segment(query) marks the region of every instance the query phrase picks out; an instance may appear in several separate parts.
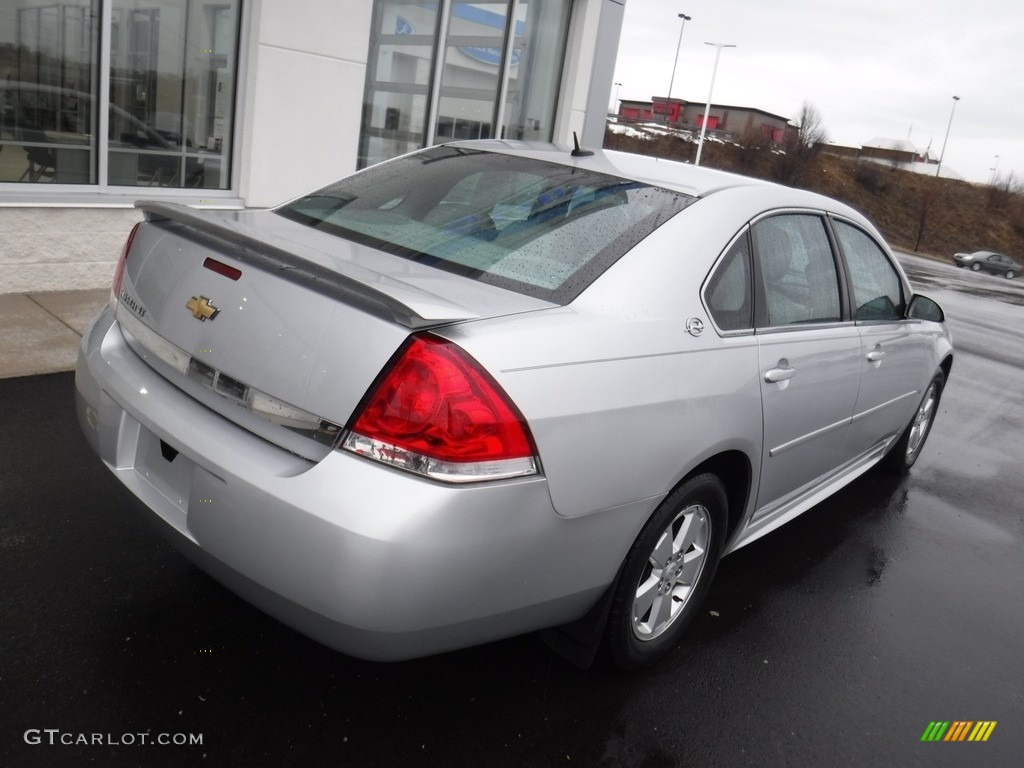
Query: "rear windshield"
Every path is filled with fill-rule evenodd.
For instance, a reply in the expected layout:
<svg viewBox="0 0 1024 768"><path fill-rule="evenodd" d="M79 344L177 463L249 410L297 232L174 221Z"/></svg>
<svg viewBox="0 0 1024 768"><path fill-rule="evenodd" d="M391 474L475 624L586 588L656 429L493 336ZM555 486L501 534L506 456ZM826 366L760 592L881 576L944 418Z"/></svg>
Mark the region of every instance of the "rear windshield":
<svg viewBox="0 0 1024 768"><path fill-rule="evenodd" d="M372 167L278 209L277 213L300 223L436 268L561 304L566 304L632 247L692 201L692 197L639 182L535 159L442 145Z"/></svg>

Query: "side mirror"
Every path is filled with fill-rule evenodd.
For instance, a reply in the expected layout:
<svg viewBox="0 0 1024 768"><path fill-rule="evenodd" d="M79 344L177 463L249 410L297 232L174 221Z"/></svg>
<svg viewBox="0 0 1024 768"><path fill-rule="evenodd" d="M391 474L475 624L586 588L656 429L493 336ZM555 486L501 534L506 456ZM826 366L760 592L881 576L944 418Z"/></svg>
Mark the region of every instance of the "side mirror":
<svg viewBox="0 0 1024 768"><path fill-rule="evenodd" d="M937 302L925 296L917 295L912 300L907 311L907 317L913 319L917 319L935 322L944 322L945 318L944 313L942 309Z"/></svg>

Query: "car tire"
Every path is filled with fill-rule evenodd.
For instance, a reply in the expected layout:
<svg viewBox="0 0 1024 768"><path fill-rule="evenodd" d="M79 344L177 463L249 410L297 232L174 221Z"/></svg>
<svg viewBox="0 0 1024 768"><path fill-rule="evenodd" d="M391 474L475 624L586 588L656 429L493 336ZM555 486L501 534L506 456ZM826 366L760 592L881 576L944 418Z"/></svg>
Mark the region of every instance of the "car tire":
<svg viewBox="0 0 1024 768"><path fill-rule="evenodd" d="M631 670L650 665L668 653L700 609L712 582L725 541L728 503L724 486L714 474L702 474L689 479L666 497L638 535L623 564L605 630L605 646L610 661L621 670Z"/></svg>
<svg viewBox="0 0 1024 768"><path fill-rule="evenodd" d="M1012 279L1016 276L1013 270L1008 270L1005 274L1006 279Z"/></svg>
<svg viewBox="0 0 1024 768"><path fill-rule="evenodd" d="M981 270L981 265L979 262L975 262L971 264L971 270L976 272Z"/></svg>
<svg viewBox="0 0 1024 768"><path fill-rule="evenodd" d="M919 457L937 414L945 379L944 373L940 370L933 377L910 423L882 461L882 467L888 471L900 474L907 474Z"/></svg>

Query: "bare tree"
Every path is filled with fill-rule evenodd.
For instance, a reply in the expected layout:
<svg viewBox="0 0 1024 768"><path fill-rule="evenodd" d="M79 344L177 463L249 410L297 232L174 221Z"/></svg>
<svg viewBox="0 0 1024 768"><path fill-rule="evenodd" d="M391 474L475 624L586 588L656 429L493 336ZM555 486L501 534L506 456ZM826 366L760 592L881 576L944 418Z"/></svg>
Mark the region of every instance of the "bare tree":
<svg viewBox="0 0 1024 768"><path fill-rule="evenodd" d="M1006 176L1000 175L995 177L988 190L987 202L989 210L1005 210L1013 199L1024 193L1024 183L1016 178L1012 171Z"/></svg>
<svg viewBox="0 0 1024 768"><path fill-rule="evenodd" d="M800 182L816 157L821 147L827 140L827 134L820 115L815 106L808 102L804 102L797 123L797 131L787 131L783 143L783 153L777 156L774 178L783 184L794 184Z"/></svg>
<svg viewBox="0 0 1024 768"><path fill-rule="evenodd" d="M829 139L820 114L814 105L809 102L804 102L798 121L798 135L799 143L806 148L813 149L819 145L823 144Z"/></svg>
<svg viewBox="0 0 1024 768"><path fill-rule="evenodd" d="M939 199L939 192L937 183L926 183L915 202L917 217L917 232L913 251L919 252L928 227L929 216Z"/></svg>

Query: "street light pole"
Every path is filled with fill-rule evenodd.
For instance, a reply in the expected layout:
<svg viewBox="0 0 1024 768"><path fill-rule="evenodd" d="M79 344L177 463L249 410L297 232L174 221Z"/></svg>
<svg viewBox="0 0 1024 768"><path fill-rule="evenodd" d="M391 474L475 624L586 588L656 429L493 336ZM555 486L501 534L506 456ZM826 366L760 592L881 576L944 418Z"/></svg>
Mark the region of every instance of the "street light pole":
<svg viewBox="0 0 1024 768"><path fill-rule="evenodd" d="M697 152L694 165L699 167L709 116L713 90L718 67L719 59L722 48L731 48L736 46L732 44L722 44L707 42L704 43L717 48L716 53L714 66L701 128L699 139Z"/></svg>
<svg viewBox="0 0 1024 768"><path fill-rule="evenodd" d="M945 136L940 154L939 162L937 168L936 176L939 177L943 160L947 142L950 131L957 102L961 99L955 95L951 98L953 99L953 104Z"/></svg>
<svg viewBox="0 0 1024 768"><path fill-rule="evenodd" d="M671 100L672 91L678 59L681 48L681 42L686 21L692 20L691 17L683 13L676 14L682 21L675 55L667 98Z"/></svg>

